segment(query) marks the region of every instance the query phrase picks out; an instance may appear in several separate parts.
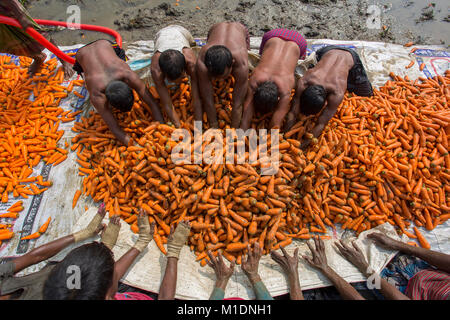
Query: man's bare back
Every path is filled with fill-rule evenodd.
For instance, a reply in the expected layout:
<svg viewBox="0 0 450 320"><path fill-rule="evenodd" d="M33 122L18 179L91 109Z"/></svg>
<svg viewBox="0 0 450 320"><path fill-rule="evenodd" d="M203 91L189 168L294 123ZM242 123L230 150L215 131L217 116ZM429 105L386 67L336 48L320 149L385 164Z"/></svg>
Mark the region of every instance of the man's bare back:
<svg viewBox="0 0 450 320"><path fill-rule="evenodd" d="M300 52L299 45L292 41L287 41L280 38L271 38L264 44L263 53L260 61L254 70L249 80L249 88L244 106L244 112L241 127L243 129L248 129L254 114L258 109L258 105L254 105L256 101L253 97L259 86L267 82L272 82L276 85L278 92L278 103L275 108L270 125L272 127L276 127L280 128L286 115L289 111L289 102L291 91L295 86L295 70Z"/></svg>
<svg viewBox="0 0 450 320"><path fill-rule="evenodd" d="M349 52L341 50L332 50L327 52L314 68L308 70L304 76L300 81L299 86L305 87L313 85L322 85L325 89L327 93L331 93L344 94L347 88L347 82L349 71L353 67L354 63L353 57Z"/></svg>
<svg viewBox="0 0 450 320"><path fill-rule="evenodd" d="M249 84L252 90L256 90L257 85L266 81L273 81L278 86L280 97L291 93L291 89L293 89L295 84L295 78L294 74L297 63L300 50L297 44L291 41L286 41L279 38L272 38L266 42L263 54L260 61L254 70L249 80Z"/></svg>
<svg viewBox="0 0 450 320"><path fill-rule="evenodd" d="M217 116L213 99L213 90L211 82L212 79L223 79L232 74L235 80L233 95L232 114L232 127L236 128L239 127L242 115L242 105L247 91L248 73L248 55L249 43L248 32L242 24L235 22L222 22L211 27L208 35L207 44L203 46L199 54L196 67L200 87L202 88L201 95L203 102L203 111L196 113L196 121L202 120L198 117L204 110L207 113L209 122L211 127L218 127ZM205 57L208 50L213 47L219 48L215 46L224 46L231 54L232 62L225 68L223 74L211 75L205 63Z"/></svg>
<svg viewBox="0 0 450 320"><path fill-rule="evenodd" d="M211 27L208 36L207 44L203 46L198 58L203 60L206 52L211 46L218 45L223 45L227 47L231 52L233 57L237 63L248 60L247 44L241 39L245 39L246 35L246 30L244 26L240 23L236 22L222 22L216 24Z"/></svg>
<svg viewBox="0 0 450 320"><path fill-rule="evenodd" d="M109 41L105 40L99 40L82 48L77 52L76 57L78 63L82 66L87 88L90 94L93 95L104 92L106 87L110 81L119 80L125 77L127 73L132 72L132 71L128 64L117 56Z"/></svg>
<svg viewBox="0 0 450 320"><path fill-rule="evenodd" d="M122 111L127 111L131 110L134 100L134 96L131 90L135 90L138 96L150 107L154 121L165 122L156 102L148 91L144 83L118 55L112 46L112 43L106 40L98 40L78 50L74 67L79 73L80 65L84 76L86 87L90 95L90 100L92 104L108 126L111 131L119 141L126 145L130 143L130 138L119 125L112 112L112 105ZM107 98L107 90L115 85L115 89L110 89L110 92L114 94L114 103ZM118 84L121 89L116 89Z"/></svg>

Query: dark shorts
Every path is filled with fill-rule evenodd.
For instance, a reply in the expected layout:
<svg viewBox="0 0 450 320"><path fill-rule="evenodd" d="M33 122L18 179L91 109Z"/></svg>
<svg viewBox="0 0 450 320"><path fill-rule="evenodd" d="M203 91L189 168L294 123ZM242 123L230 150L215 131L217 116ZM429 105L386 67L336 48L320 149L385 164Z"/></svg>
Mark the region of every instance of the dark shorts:
<svg viewBox="0 0 450 320"><path fill-rule="evenodd" d="M306 39L298 32L294 30L284 29L274 29L269 31L264 34L260 45L259 54L262 55L264 47L267 41L272 38L279 38L286 41L290 41L294 42L299 46L300 52L299 59L304 59L306 55L306 51L307 45Z"/></svg>
<svg viewBox="0 0 450 320"><path fill-rule="evenodd" d="M316 51L316 55L317 61L320 61L324 54L331 50L343 50L348 52L352 54L354 62L354 66L350 69L347 81L347 90L354 93L359 96L373 96L373 89L359 56L355 51L351 49L333 45L331 45L322 48Z"/></svg>
<svg viewBox="0 0 450 320"><path fill-rule="evenodd" d="M248 29L244 24L240 23L244 28L245 32L246 42L247 46L247 50L250 50L250 42L249 31ZM210 35L211 29L209 29L207 37L207 42L208 40Z"/></svg>
<svg viewBox="0 0 450 320"><path fill-rule="evenodd" d="M126 61L129 59L128 58L125 53L125 50L120 47L117 43L110 40L104 39L106 40L110 42L117 56L124 61ZM79 64L77 60L73 66L73 68L80 76L83 72L83 70L80 64ZM100 40L96 40L86 45L79 49L79 50L97 41L99 41ZM102 40L104 40L103 39L99 39Z"/></svg>

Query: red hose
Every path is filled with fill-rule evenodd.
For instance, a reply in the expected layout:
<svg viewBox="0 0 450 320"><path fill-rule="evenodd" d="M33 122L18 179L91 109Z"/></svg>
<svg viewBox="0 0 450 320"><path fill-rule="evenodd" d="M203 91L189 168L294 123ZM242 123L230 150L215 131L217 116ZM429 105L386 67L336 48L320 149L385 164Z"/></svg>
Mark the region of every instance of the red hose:
<svg viewBox="0 0 450 320"><path fill-rule="evenodd" d="M62 52L59 48L55 46L44 37L41 34L31 27L26 28L26 32L38 42L45 47L59 58L69 63L74 64L75 63L75 59ZM111 29L101 26L80 24L80 29L105 33L115 37L117 44L122 48L122 38L119 33ZM39 19L35 19L36 23L43 25L58 26L68 27L68 24L65 22ZM0 23L22 28L18 21L12 18L0 15Z"/></svg>

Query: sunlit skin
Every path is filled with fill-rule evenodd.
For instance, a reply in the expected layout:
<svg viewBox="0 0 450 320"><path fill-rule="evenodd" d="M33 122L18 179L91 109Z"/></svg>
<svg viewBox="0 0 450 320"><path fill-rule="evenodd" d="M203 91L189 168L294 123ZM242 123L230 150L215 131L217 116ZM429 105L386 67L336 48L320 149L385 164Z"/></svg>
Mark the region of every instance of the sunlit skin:
<svg viewBox="0 0 450 320"><path fill-rule="evenodd" d="M232 105L231 124L233 128L238 128L241 122L242 114L243 104L247 90L248 74L248 56L246 34L245 28L242 24L234 22L222 22L211 27L207 44L203 46L198 56L196 70L199 81L199 85L202 89L201 94L203 110L195 110L194 120L198 121L202 121L203 111L206 111L210 127L214 129L218 127L217 113L214 105L212 81L214 78L210 75L204 61L205 55L207 50L214 45L223 45L229 49L233 58L232 67L227 70L219 77L214 79L225 79L231 74L235 80Z"/></svg>

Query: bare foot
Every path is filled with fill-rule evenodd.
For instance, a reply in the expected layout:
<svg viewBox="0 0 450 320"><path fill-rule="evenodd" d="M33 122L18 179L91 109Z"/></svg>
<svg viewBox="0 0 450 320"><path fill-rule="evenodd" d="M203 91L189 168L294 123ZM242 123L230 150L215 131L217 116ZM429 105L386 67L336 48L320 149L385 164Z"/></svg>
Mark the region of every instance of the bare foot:
<svg viewBox="0 0 450 320"><path fill-rule="evenodd" d="M28 72L30 76L34 76L35 73L40 70L40 69L46 58L46 54L42 52L41 53L37 55L32 57L34 59L32 64L30 66Z"/></svg>
<svg viewBox="0 0 450 320"><path fill-rule="evenodd" d="M66 61L62 60L59 61L62 63L62 67L64 72L64 79L67 80L71 78L75 72L73 69L72 65Z"/></svg>

